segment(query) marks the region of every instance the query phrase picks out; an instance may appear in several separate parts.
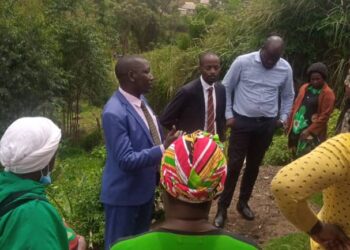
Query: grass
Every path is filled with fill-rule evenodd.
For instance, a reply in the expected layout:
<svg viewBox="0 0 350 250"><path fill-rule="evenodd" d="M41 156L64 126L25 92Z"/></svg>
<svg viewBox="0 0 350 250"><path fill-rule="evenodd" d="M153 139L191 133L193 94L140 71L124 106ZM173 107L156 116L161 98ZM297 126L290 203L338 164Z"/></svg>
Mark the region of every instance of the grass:
<svg viewBox="0 0 350 250"><path fill-rule="evenodd" d="M104 218L102 206L99 200L99 196L101 184L101 179L104 162L104 154L88 153L78 147L73 147L66 142L61 145L58 156L55 168L53 172L53 184L48 187L48 195L51 201L68 223L70 225L81 234L85 236L86 240L96 248L93 249L101 249L97 247L103 246Z"/></svg>
<svg viewBox="0 0 350 250"><path fill-rule="evenodd" d="M271 240L262 248L265 250L309 250L310 248L309 238L306 234L302 233L295 233L289 235Z"/></svg>
<svg viewBox="0 0 350 250"><path fill-rule="evenodd" d="M310 199L310 202L313 204L318 205L316 206L322 207L323 203L322 193L318 193L314 194Z"/></svg>
<svg viewBox="0 0 350 250"><path fill-rule="evenodd" d="M285 236L273 239L267 242L266 245L262 248L265 250L292 250L296 249L301 250L308 250L310 249L309 242L309 236L303 233L294 233ZM309 199L310 203L320 207L323 205L322 193L316 193Z"/></svg>

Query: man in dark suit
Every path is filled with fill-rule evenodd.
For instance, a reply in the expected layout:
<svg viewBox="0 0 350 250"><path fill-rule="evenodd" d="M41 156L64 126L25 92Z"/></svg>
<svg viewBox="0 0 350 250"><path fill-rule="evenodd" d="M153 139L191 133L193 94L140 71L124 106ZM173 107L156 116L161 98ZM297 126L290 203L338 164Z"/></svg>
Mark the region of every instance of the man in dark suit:
<svg viewBox="0 0 350 250"><path fill-rule="evenodd" d="M148 231L150 226L156 183L156 174L158 170L163 152L176 137L174 129L170 131L163 144L159 127L156 117L143 96L150 90L153 79L148 61L138 56L129 56L119 59L115 71L120 84L119 88L105 105L102 117L107 153L107 158L103 174L101 200L104 206L106 220L105 233L105 248L109 249L113 242L122 237L138 234Z"/></svg>
<svg viewBox="0 0 350 250"><path fill-rule="evenodd" d="M174 125L178 129L188 133L191 133L199 129L209 132L213 134L217 133L223 142L225 138L225 112L226 98L224 86L220 83L218 81L220 70L220 59L216 54L209 52L202 54L199 58L199 68L201 73L200 77L186 84L180 88L171 102L167 105L160 118L160 123L169 130Z"/></svg>

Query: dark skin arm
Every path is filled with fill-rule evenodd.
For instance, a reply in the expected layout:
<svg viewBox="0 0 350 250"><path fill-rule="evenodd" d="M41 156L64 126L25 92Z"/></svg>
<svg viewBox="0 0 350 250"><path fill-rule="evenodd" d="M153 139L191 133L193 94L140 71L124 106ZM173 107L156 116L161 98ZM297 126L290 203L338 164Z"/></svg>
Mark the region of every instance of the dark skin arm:
<svg viewBox="0 0 350 250"><path fill-rule="evenodd" d="M183 134L183 131L177 131L175 126L173 125L171 130L168 133L163 144L165 149L166 149L171 145L173 141L177 139L177 138Z"/></svg>
<svg viewBox="0 0 350 250"><path fill-rule="evenodd" d="M323 223L319 221L315 224L315 226L310 230L309 234L312 239L324 247L325 249L330 250L350 250L350 240L338 225Z"/></svg>
<svg viewBox="0 0 350 250"><path fill-rule="evenodd" d="M232 128L233 127L235 122L235 118L230 118L226 120L226 127L228 128Z"/></svg>

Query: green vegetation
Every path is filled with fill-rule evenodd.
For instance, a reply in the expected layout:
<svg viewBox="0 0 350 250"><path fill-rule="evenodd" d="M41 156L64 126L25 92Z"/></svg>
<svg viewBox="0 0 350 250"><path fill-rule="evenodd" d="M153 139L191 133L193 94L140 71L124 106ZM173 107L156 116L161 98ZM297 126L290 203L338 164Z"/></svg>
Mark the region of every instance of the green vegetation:
<svg viewBox="0 0 350 250"><path fill-rule="evenodd" d="M99 200L100 186L105 157L105 151L103 147L97 147L93 152L89 154L83 151L79 148L75 148L63 143L59 153L59 158L54 169L53 178L54 182L48 189L48 196L67 222L81 234L85 236L87 241L96 249L102 249L104 237L104 217L103 208Z"/></svg>
<svg viewBox="0 0 350 250"><path fill-rule="evenodd" d="M305 81L305 70L314 61L324 61L329 67L329 84L336 91L338 108L344 99L343 82L350 53L349 24L350 10L344 1L308 0L259 0L249 1L237 0L213 1L209 7L200 6L192 16L179 16L176 3L183 5L184 1L158 0L64 0L8 0L0 2L0 134L16 117L38 115L48 116L59 124L65 136L54 175L54 185L49 188L50 197L66 220L89 240L96 250L103 246L103 211L99 201L101 174L106 154L101 133L100 114L103 105L117 85L113 70L114 60L124 54L142 54L150 60L152 71L156 79L152 91L147 97L158 114L180 86L197 76L198 54L209 50L218 53L222 60L222 78L232 62L238 55L258 49L267 34L274 32L280 33L286 40L285 57L293 67L296 87ZM271 146L263 162L269 165L283 165L291 160L287 147L287 138L280 132L274 138ZM265 249L308 249L307 236L300 234L294 234L268 242ZM329 136L333 135L339 111L335 110L329 122ZM311 199L318 204L323 200L318 196Z"/></svg>
<svg viewBox="0 0 350 250"><path fill-rule="evenodd" d="M265 250L297 250L295 249L302 250L309 250L310 248L310 243L309 238L306 234L300 233L294 233L296 234L292 234L269 241L263 248Z"/></svg>
<svg viewBox="0 0 350 250"><path fill-rule="evenodd" d="M280 166L284 165L288 163L292 160L292 156L291 153L288 148L288 139L286 135L282 134L278 135L275 135L271 144L271 145L268 150L265 154L264 160L263 162L265 165Z"/></svg>
<svg viewBox="0 0 350 250"><path fill-rule="evenodd" d="M199 53L210 50L219 54L223 63L222 76L226 72L227 68L238 55L258 49L267 34L274 32L280 33L286 40L285 58L290 62L294 71L295 83L296 87L306 81L305 72L308 66L315 61L324 61L329 68L330 76L328 81L337 94L337 105L341 103L343 96L343 82L348 65L347 61L350 54L349 33L345 31L350 28L346 20L350 17L349 8L344 7L340 1L333 2L312 0L308 1L303 0L291 1L272 0L268 1L263 0L247 1L231 0L222 8L199 9L189 20L196 32L188 33L191 42L189 47L187 39L182 37L177 48L175 43L166 49L162 47L153 50L145 55L150 61L157 81L156 92L150 95L150 101L160 110L164 107L164 103L159 104L158 96L163 97L166 89L166 99L171 98L179 87L197 75L197 57ZM204 29L202 23L206 24Z"/></svg>
<svg viewBox="0 0 350 250"><path fill-rule="evenodd" d="M319 207L320 207L324 204L323 203L322 193L318 193L314 194L310 199L310 202L315 205Z"/></svg>

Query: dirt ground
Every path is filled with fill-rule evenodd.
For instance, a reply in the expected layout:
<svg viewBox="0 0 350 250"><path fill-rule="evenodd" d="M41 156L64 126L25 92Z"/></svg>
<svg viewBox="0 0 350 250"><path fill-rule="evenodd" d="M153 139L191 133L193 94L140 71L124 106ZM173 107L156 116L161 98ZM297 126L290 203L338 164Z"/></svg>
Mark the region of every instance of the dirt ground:
<svg viewBox="0 0 350 250"><path fill-rule="evenodd" d="M249 202L249 206L255 212L255 220L251 221L248 221L242 218L236 210L236 203L239 192L235 192L235 194L228 212L228 220L225 226L225 229L231 232L246 236L252 239L261 246L272 238L274 238L298 231L288 222L287 222L276 206L270 191L270 182L279 169L279 167L265 166L260 168L259 176L256 182L252 197ZM213 221L217 208L216 202L214 202L210 212L210 221ZM235 191L239 191L240 182L239 182Z"/></svg>

